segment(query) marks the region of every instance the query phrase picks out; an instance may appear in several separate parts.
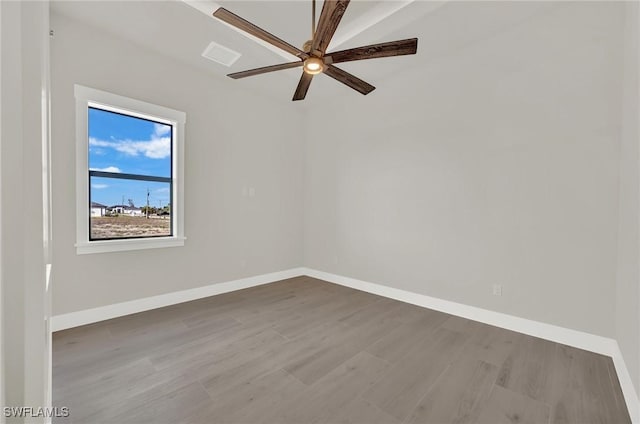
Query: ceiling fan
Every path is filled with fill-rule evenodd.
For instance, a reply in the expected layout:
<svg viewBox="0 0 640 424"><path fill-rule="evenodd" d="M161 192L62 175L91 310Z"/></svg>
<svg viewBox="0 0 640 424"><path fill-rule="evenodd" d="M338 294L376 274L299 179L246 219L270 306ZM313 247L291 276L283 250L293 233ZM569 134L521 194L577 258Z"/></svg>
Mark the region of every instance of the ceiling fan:
<svg viewBox="0 0 640 424"><path fill-rule="evenodd" d="M304 99L314 75L323 73L365 95L373 91L375 87L355 76L335 66L336 63L394 56L415 54L417 50L417 38L402 40L371 45L328 53L326 50L345 12L350 0L325 0L321 11L316 30L315 7L315 0L312 0L312 39L305 42L301 50L223 8L219 8L214 12L213 16L235 27L298 57L297 61L258 68L229 74L229 77L236 79L302 66L303 72L293 97L293 101Z"/></svg>

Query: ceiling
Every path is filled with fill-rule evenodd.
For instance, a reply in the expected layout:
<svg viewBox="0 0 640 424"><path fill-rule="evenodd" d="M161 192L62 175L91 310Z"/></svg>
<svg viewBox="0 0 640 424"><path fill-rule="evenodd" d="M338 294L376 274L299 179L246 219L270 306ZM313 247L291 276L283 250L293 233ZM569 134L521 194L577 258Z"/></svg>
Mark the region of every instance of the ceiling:
<svg viewBox="0 0 640 424"><path fill-rule="evenodd" d="M311 2L307 0L279 1L210 0L136 1L70 1L54 0L51 4L52 12L75 19L209 73L215 78L223 78L230 84L234 84L289 102L300 76L300 69L291 69L239 80L228 79L225 74L295 60L295 58L252 38L210 16L218 6L222 6L294 45L301 46L309 37L311 29ZM427 66L430 62L491 34L503 27L507 27L557 6L559 2L522 2L505 13L503 9L511 2L477 2L401 0L385 1L352 0L330 46L328 51L393 40L414 37L419 37L418 55L348 63L340 66L379 88L367 97L374 97L379 90L394 90L394 85L403 82L391 77L405 68ZM305 104L337 96L361 96L352 90L326 77L315 78ZM230 68L204 58L200 55L212 40L243 54ZM318 16L323 2L319 0L317 10Z"/></svg>

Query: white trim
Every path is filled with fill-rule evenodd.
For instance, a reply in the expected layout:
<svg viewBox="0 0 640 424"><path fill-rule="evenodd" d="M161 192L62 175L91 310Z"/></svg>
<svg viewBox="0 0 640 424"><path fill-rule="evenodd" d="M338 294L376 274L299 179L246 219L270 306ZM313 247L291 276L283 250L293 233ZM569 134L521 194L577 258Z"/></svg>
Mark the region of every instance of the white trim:
<svg viewBox="0 0 640 424"><path fill-rule="evenodd" d="M46 5L43 9L43 24L40 30L40 36L42 40L42 124L42 205L43 257L45 269L44 278L44 319L45 339L44 380L45 384L44 407L52 407L52 393L53 389L52 382L53 377L52 346L53 340L50 325L52 306L52 296L51 275L53 259L52 236L53 218L52 214L51 155L51 51L50 0L44 0ZM45 420L45 424L51 424L52 418L48 416Z"/></svg>
<svg viewBox="0 0 640 424"><path fill-rule="evenodd" d="M103 253L107 252L183 246L185 241L184 230L184 129L186 122L186 116L184 112L76 84L73 89L76 100L76 248L77 254ZM173 186L171 212L173 216L173 236L155 238L89 241L89 213L88 209L89 191L87 174L88 166L88 128L87 115L88 107L97 105L106 110L111 110L146 119L150 119L173 126L172 154Z"/></svg>
<svg viewBox="0 0 640 424"><path fill-rule="evenodd" d="M74 94L76 99L82 99L89 103L98 103L102 106L110 107L117 111L126 110L128 114L145 118L151 117L155 120L169 124L173 122L186 123L186 113L181 111L158 105L118 95L108 92L87 87L76 84L74 87Z"/></svg>
<svg viewBox="0 0 640 424"><path fill-rule="evenodd" d="M640 424L640 407L637 393L633 385L630 375L623 359L617 342L613 339L536 321L432 297L403 290L312 269L304 268L303 273L308 276L370 293L473 320L514 331L608 356L612 358L633 424Z"/></svg>
<svg viewBox="0 0 640 424"><path fill-rule="evenodd" d="M136 239L114 240L102 240L75 244L77 254L87 254L126 251L159 248L177 247L184 246L185 237L158 237L156 238L144 238Z"/></svg>
<svg viewBox="0 0 640 424"><path fill-rule="evenodd" d="M4 352L5 348L4 335L4 327L3 318L4 312L0 310L0 375L6 375L4 369ZM3 55L0 48L0 175L1 175L2 127L3 121L2 106L2 67ZM0 408L4 408L6 405L5 390L5 377L0 378ZM4 305L3 294L3 288L5 284L3 276L3 273L0 273L0 305ZM0 3L0 47L2 46L2 32L1 28L2 24L2 13L3 5ZM0 197L0 240L2 240L2 235L1 231L2 225L2 206L1 195ZM2 269L2 243L0 243L0 269ZM6 424L6 419L3 413L0 417L0 424ZM2 187L0 183L0 189Z"/></svg>
<svg viewBox="0 0 640 424"><path fill-rule="evenodd" d="M51 325L52 331L58 331L101 321L140 312L203 298L265 284L289 278L300 276L304 274L302 268L294 268L286 270L219 283L206 286L159 295L85 310L60 315L56 315L51 318Z"/></svg>

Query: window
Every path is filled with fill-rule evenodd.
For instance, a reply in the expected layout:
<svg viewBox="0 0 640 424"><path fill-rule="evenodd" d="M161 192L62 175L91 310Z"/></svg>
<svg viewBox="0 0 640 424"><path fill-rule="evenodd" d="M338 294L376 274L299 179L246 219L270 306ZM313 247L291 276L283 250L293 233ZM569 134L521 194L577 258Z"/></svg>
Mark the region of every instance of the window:
<svg viewBox="0 0 640 424"><path fill-rule="evenodd" d="M185 113L78 85L75 87L76 105L76 165L76 190L77 250L78 254L179 246L184 245L183 222L183 162Z"/></svg>

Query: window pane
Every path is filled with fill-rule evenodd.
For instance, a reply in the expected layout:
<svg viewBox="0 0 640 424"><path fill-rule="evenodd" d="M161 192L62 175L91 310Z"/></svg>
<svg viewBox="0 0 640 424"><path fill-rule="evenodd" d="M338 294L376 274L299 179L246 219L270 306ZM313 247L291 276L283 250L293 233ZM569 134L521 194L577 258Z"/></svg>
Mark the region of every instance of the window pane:
<svg viewBox="0 0 640 424"><path fill-rule="evenodd" d="M171 177L171 152L172 126L148 120L90 107L88 113L89 157L89 168L93 170L155 176Z"/></svg>
<svg viewBox="0 0 640 424"><path fill-rule="evenodd" d="M90 177L90 240L140 237L171 236L171 183L169 183L112 178ZM149 206L147 215L147 196Z"/></svg>

